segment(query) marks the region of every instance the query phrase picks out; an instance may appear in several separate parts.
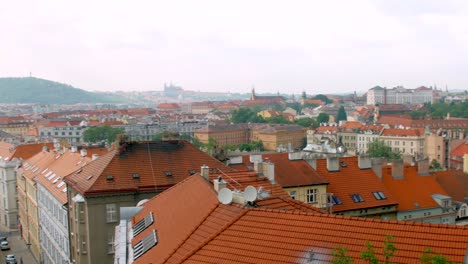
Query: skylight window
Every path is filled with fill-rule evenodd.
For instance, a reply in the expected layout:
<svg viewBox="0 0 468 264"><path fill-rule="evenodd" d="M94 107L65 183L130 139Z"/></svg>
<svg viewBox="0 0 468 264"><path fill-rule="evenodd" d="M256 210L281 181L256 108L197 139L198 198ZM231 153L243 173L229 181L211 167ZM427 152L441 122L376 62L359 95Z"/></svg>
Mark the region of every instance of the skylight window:
<svg viewBox="0 0 468 264"><path fill-rule="evenodd" d="M64 183L63 181L57 185L57 188L61 188L64 184L65 186L65 181Z"/></svg>
<svg viewBox="0 0 468 264"><path fill-rule="evenodd" d="M140 174L136 173L132 173L132 178L135 179L140 179Z"/></svg>
<svg viewBox="0 0 468 264"><path fill-rule="evenodd" d="M340 164L341 167L347 167L347 164L345 162L341 161Z"/></svg>
<svg viewBox="0 0 468 264"><path fill-rule="evenodd" d="M332 203L334 205L341 205L342 203L342 202L338 196L333 196L335 195L329 197L329 203Z"/></svg>
<svg viewBox="0 0 468 264"><path fill-rule="evenodd" d="M151 212L138 222L132 227L133 231L133 236L135 237L145 230L148 226L149 226L154 222L153 213Z"/></svg>
<svg viewBox="0 0 468 264"><path fill-rule="evenodd" d="M52 175L51 175L47 178L49 181L53 179L56 175L54 172Z"/></svg>
<svg viewBox="0 0 468 264"><path fill-rule="evenodd" d="M351 194L351 197L354 203L364 202L364 200L360 194Z"/></svg>
<svg viewBox="0 0 468 264"><path fill-rule="evenodd" d="M58 182L60 179L61 181L61 177L58 177L55 179L54 180L52 183L54 184Z"/></svg>
<svg viewBox="0 0 468 264"><path fill-rule="evenodd" d="M156 245L157 245L158 241L157 234L155 230L153 230L153 231L138 242L137 242L133 248L134 254L134 260L138 259L140 257L150 249Z"/></svg>
<svg viewBox="0 0 468 264"><path fill-rule="evenodd" d="M68 192L67 191L67 187L66 187L61 191L64 193Z"/></svg>
<svg viewBox="0 0 468 264"><path fill-rule="evenodd" d="M170 177L168 176L173 176L172 172L170 171L166 171L164 172L166 177L167 176Z"/></svg>
<svg viewBox="0 0 468 264"><path fill-rule="evenodd" d="M374 196L376 200L385 200L386 198L386 197L383 192L379 191L378 192L374 192L372 193Z"/></svg>
<svg viewBox="0 0 468 264"><path fill-rule="evenodd" d="M48 171L50 169L47 168L41 172L41 176L42 175Z"/></svg>

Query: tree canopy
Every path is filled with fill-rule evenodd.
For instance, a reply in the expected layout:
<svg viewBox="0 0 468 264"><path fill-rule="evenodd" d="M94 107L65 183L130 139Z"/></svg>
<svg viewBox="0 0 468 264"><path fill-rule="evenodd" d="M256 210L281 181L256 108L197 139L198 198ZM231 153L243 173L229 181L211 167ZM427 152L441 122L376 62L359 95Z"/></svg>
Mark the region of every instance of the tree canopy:
<svg viewBox="0 0 468 264"><path fill-rule="evenodd" d="M333 100L330 99L326 96L322 94L319 94L313 97L313 99L315 99L320 100L326 104L330 104L333 103Z"/></svg>
<svg viewBox="0 0 468 264"><path fill-rule="evenodd" d="M264 123L266 122L262 117L257 115L257 112L253 111L252 109L246 108L240 108L237 110L232 111L231 120L231 122L236 123L250 123L248 122L255 123Z"/></svg>
<svg viewBox="0 0 468 264"><path fill-rule="evenodd" d="M323 112L319 114L317 118L317 122L320 124L321 123L327 123L329 120L329 114Z"/></svg>
<svg viewBox="0 0 468 264"><path fill-rule="evenodd" d="M340 106L339 110L338 111L336 122L338 123L340 121L345 121L347 120L347 116L346 112L344 108L344 106Z"/></svg>
<svg viewBox="0 0 468 264"><path fill-rule="evenodd" d="M397 152L393 152L391 147L386 145L385 145L384 141L378 140L374 141L373 141L368 144L368 149L367 153L372 157L381 157L385 158L398 160L401 159L401 154Z"/></svg>
<svg viewBox="0 0 468 264"><path fill-rule="evenodd" d="M124 129L120 128L115 128L105 125L107 126L91 127L84 131L83 136L84 141L86 142L93 143L100 142L104 141L110 144L115 141L115 140L119 134L123 134L125 133Z"/></svg>

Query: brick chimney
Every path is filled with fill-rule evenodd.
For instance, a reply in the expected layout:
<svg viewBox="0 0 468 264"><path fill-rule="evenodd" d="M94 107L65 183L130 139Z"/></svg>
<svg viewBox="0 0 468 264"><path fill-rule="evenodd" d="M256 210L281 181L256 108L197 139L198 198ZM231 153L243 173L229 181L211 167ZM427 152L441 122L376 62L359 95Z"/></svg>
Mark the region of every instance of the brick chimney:
<svg viewBox="0 0 468 264"><path fill-rule="evenodd" d="M417 163L418 167L418 174L421 176L428 176L429 174L429 163L428 158L424 158L426 159L419 160Z"/></svg>
<svg viewBox="0 0 468 264"><path fill-rule="evenodd" d="M337 157L330 157L330 156L326 158L327 164L327 170L330 171L339 171L339 158Z"/></svg>
<svg viewBox="0 0 468 264"><path fill-rule="evenodd" d="M205 165L202 165L201 168L201 176L207 180L207 181L211 180L209 178L209 166Z"/></svg>
<svg viewBox="0 0 468 264"><path fill-rule="evenodd" d="M392 173L392 177L396 179L400 179L404 178L403 170L404 168L404 164L402 160L394 160L392 163L392 169L391 167Z"/></svg>
<svg viewBox="0 0 468 264"><path fill-rule="evenodd" d="M368 169L372 167L371 160L369 156L368 155L360 154L362 155L358 155L358 165L360 169Z"/></svg>

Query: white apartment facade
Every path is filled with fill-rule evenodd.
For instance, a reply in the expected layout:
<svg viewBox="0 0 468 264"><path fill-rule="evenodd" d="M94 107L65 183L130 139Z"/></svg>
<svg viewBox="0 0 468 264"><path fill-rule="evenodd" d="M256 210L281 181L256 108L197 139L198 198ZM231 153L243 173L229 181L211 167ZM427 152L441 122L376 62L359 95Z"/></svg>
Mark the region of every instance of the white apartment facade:
<svg viewBox="0 0 468 264"><path fill-rule="evenodd" d="M410 155L416 157L423 157L425 154L425 139L424 132L420 129L384 129L380 136L380 140L383 140L386 145L391 147L394 152L398 152L404 155Z"/></svg>
<svg viewBox="0 0 468 264"><path fill-rule="evenodd" d="M368 144L371 142L378 140L383 129L383 127L379 126L367 126L363 127L357 131L356 142L356 149L357 153L367 153L368 149Z"/></svg>
<svg viewBox="0 0 468 264"><path fill-rule="evenodd" d="M420 104L428 102L433 102L433 95L434 91L430 88L425 87L421 87L414 89L407 89L400 86L391 89L383 88L378 86L368 90L367 95L367 105L386 104Z"/></svg>
<svg viewBox="0 0 468 264"><path fill-rule="evenodd" d="M12 161L10 161L0 156L0 221L1 225L10 229L18 229L18 208L16 182L16 168L20 163L20 161L16 159Z"/></svg>

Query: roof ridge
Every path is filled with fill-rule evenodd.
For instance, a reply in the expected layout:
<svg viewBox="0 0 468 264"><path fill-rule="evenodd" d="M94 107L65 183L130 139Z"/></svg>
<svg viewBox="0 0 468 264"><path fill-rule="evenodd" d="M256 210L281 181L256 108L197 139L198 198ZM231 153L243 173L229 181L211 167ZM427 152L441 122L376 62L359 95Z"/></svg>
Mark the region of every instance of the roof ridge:
<svg viewBox="0 0 468 264"><path fill-rule="evenodd" d="M195 253L199 250L201 249L216 237L218 236L231 226L236 222L248 212L252 209L242 208L243 210L237 216L233 218L231 222L227 224L221 229L216 233L207 238L206 240L201 243L195 248L190 251L185 257L178 262L178 263L182 263L184 262Z"/></svg>

